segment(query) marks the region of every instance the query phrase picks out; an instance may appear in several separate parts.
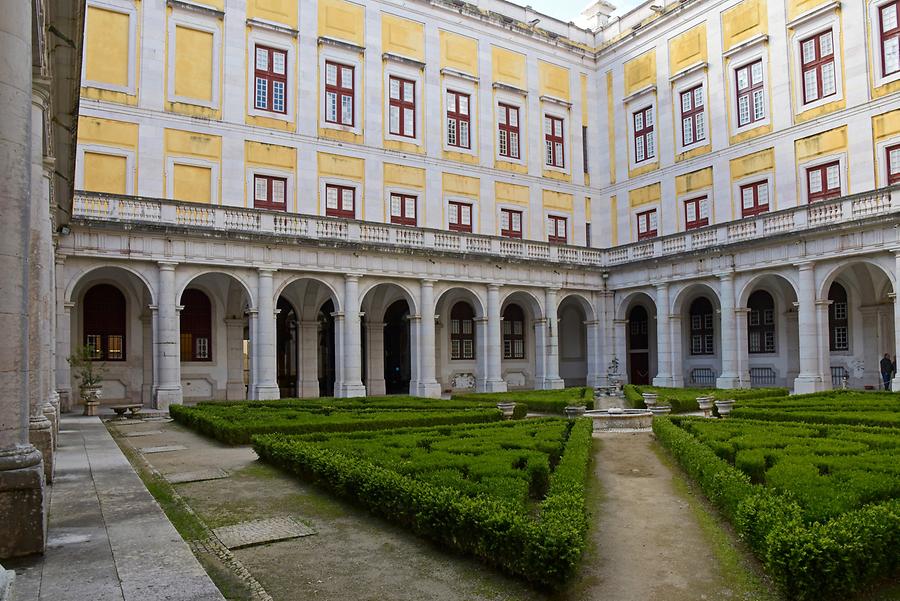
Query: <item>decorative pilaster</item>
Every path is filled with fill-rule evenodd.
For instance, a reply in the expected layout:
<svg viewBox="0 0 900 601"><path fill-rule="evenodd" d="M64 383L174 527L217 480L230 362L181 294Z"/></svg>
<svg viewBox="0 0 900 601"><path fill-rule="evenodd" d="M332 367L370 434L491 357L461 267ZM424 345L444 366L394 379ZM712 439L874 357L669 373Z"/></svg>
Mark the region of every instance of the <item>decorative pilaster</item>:
<svg viewBox="0 0 900 601"><path fill-rule="evenodd" d="M436 343L435 328L434 295L433 290L434 280L425 279L420 282L420 306L421 318L418 323L419 333L418 339L419 373L417 394L424 397L441 398L441 388L436 379L435 371Z"/></svg>
<svg viewBox="0 0 900 601"><path fill-rule="evenodd" d="M738 373L736 319L735 311L734 278L733 273L729 272L719 275L721 312L720 317L720 335L722 371L716 382L716 388L740 388L740 378Z"/></svg>
<svg viewBox="0 0 900 601"><path fill-rule="evenodd" d="M318 375L319 357L318 332L319 324L317 320L304 320L299 323L300 333L299 347L300 351L300 360L298 378L298 393L302 398L319 397L319 384Z"/></svg>
<svg viewBox="0 0 900 601"><path fill-rule="evenodd" d="M668 283L661 283L656 286L656 310L657 352L657 373L652 382L653 386L672 387L672 371L673 367L671 359L671 336L669 318L670 314L669 303L669 294Z"/></svg>
<svg viewBox="0 0 900 601"><path fill-rule="evenodd" d="M750 379L750 374L748 340L748 316L751 310L746 307L735 308L736 330L736 367L739 380L739 388L748 388L751 386Z"/></svg>
<svg viewBox="0 0 900 601"><path fill-rule="evenodd" d="M501 377L501 320L499 290L499 285L489 284L487 290L487 313L486 330L486 336L484 346L486 355L485 368L485 377L483 383L483 392L506 392L506 383Z"/></svg>
<svg viewBox="0 0 900 601"><path fill-rule="evenodd" d="M670 348L672 370L671 374L672 387L684 387L683 344L682 318L680 314L669 314Z"/></svg>
<svg viewBox="0 0 900 601"><path fill-rule="evenodd" d="M820 353L818 323L816 311L815 271L813 262L799 264L799 284L798 307L800 362L800 373L794 381L794 393L800 394L816 392L823 389L823 378L820 369Z"/></svg>
<svg viewBox="0 0 900 601"><path fill-rule="evenodd" d="M343 346L341 353L343 368L343 376L338 396L347 397L366 396L366 389L361 380L361 357L360 302L358 290L359 276L355 274L346 274L345 278L344 309L342 327Z"/></svg>
<svg viewBox="0 0 900 601"><path fill-rule="evenodd" d="M260 268L258 272L258 303L257 330L258 338L257 347L258 357L257 361L258 377L256 384L256 393L254 398L258 400L276 399L280 398L280 390L277 382L276 359L276 315L273 286L273 279L274 269Z"/></svg>
<svg viewBox="0 0 900 601"><path fill-rule="evenodd" d="M183 400L180 367L180 342L179 337L180 329L175 288L175 278L176 264L171 262L159 262L159 295L157 307L156 345L157 372L158 382L155 388L155 407L166 411L171 404L181 404Z"/></svg>
<svg viewBox="0 0 900 601"><path fill-rule="evenodd" d="M603 357L601 341L603 336L602 329L600 320L590 320L584 322L587 338L587 362L586 385L590 387L600 386L604 384L605 367L603 364Z"/></svg>
<svg viewBox="0 0 900 601"><path fill-rule="evenodd" d="M224 322L226 335L226 368L227 372L226 389L226 400L244 400L247 396L244 382L243 349L243 340L245 320L241 318L226 318Z"/></svg>
<svg viewBox="0 0 900 601"><path fill-rule="evenodd" d="M546 341L545 350L545 375L542 388L547 389L557 389L564 388L564 383L559 374L558 322L559 323L557 308L557 295L559 288L546 288L545 293L545 312L547 317L545 337Z"/></svg>
<svg viewBox="0 0 900 601"><path fill-rule="evenodd" d="M365 385L367 394L374 396L381 396L386 394L386 384L384 374L384 333L385 323L366 321L361 327L365 327L366 337L366 380Z"/></svg>
<svg viewBox="0 0 900 601"><path fill-rule="evenodd" d="M627 349L627 333L628 319L615 319L613 323L614 340L615 356L618 360L619 370L619 374L623 383L629 383L629 359Z"/></svg>

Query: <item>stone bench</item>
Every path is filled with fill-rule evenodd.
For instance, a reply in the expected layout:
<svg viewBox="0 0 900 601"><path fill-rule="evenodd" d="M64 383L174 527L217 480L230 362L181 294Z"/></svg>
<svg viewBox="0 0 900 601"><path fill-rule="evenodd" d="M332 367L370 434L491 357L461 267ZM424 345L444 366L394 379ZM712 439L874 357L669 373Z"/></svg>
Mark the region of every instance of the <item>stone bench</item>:
<svg viewBox="0 0 900 601"><path fill-rule="evenodd" d="M128 417L135 417L139 415L143 407L142 404L126 404L124 405L114 405L109 407L114 411L118 417L126 417L126 412L130 412Z"/></svg>

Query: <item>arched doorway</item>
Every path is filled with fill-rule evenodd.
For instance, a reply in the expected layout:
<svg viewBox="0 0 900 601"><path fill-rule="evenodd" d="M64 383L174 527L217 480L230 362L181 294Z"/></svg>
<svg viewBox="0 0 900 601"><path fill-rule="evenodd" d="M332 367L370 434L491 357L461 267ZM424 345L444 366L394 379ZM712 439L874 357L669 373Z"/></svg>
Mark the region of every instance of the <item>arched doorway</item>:
<svg viewBox="0 0 900 601"><path fill-rule="evenodd" d="M334 304L329 298L320 308L316 319L317 331L317 376L320 396L329 397L334 395L336 375L335 348L335 335Z"/></svg>
<svg viewBox="0 0 900 601"><path fill-rule="evenodd" d="M628 374L630 383L638 385L646 385L650 383L650 331L649 316L645 307L641 305L635 305L628 314L627 334L628 354Z"/></svg>
<svg viewBox="0 0 900 601"><path fill-rule="evenodd" d="M405 300L398 300L391 304L385 312L383 345L384 351L384 368L385 390L387 394L408 394L411 379L409 307Z"/></svg>
<svg viewBox="0 0 900 601"><path fill-rule="evenodd" d="M280 297L277 304L276 331L276 376L281 398L294 398L298 396L298 342L299 338L297 313L292 305L284 298Z"/></svg>
<svg viewBox="0 0 900 601"><path fill-rule="evenodd" d="M586 325L587 317L585 310L578 298L574 296L568 296L560 303L556 312L558 320L559 375L566 387L587 385L588 377L588 346ZM548 315L553 315L552 309L548 309Z"/></svg>

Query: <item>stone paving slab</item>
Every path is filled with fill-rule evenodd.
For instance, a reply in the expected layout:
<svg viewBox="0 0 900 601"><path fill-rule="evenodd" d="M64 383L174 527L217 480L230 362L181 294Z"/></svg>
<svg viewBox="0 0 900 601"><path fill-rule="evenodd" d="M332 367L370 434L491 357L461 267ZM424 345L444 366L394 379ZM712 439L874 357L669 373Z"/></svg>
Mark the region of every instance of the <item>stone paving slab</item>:
<svg viewBox="0 0 900 601"><path fill-rule="evenodd" d="M234 549L312 535L316 533L313 529L290 517L280 517L239 523L234 525L217 528L213 530L216 537L229 549Z"/></svg>
<svg viewBox="0 0 900 601"><path fill-rule="evenodd" d="M166 452L176 451L187 450L187 447L183 445L165 445L159 446L143 447L137 449L143 454L148 454Z"/></svg>
<svg viewBox="0 0 900 601"><path fill-rule="evenodd" d="M212 468L214 469L174 473L164 475L167 481L173 484L213 480L227 478L229 477L229 473L220 468Z"/></svg>
<svg viewBox="0 0 900 601"><path fill-rule="evenodd" d="M162 430L148 430L150 431L131 432L123 434L124 437L138 437L154 435L158 435L162 434Z"/></svg>

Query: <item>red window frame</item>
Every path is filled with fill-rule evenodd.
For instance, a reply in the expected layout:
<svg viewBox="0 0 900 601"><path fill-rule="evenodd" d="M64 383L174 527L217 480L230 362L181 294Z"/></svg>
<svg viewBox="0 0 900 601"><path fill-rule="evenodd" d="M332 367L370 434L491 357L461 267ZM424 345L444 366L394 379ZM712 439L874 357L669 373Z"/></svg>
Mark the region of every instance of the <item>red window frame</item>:
<svg viewBox="0 0 900 601"><path fill-rule="evenodd" d="M287 197L287 179L282 177L254 174L253 197L255 208L282 211L286 211ZM282 193L282 201L273 200L278 187L281 187ZM261 185L265 185L265 198L260 198Z"/></svg>
<svg viewBox="0 0 900 601"><path fill-rule="evenodd" d="M525 315L523 310L518 304L510 304L504 310L502 316L502 328L503 360L521 360L526 358L525 345Z"/></svg>
<svg viewBox="0 0 900 601"><path fill-rule="evenodd" d="M325 61L325 122L352 127L355 125L355 66L329 61ZM334 115L329 115L329 98L333 95L335 102ZM349 102L349 119L346 119L343 108L345 99ZM334 83L329 83L329 68L334 68ZM345 71L350 71L348 75ZM349 82L344 80L349 78Z"/></svg>
<svg viewBox="0 0 900 601"><path fill-rule="evenodd" d="M473 207L471 203L455 201L448 201L448 229L452 231L465 232L472 232L473 212Z"/></svg>
<svg viewBox="0 0 900 601"><path fill-rule="evenodd" d="M287 81L287 51L257 44L254 51L254 109L283 114L287 113L288 98L287 93L288 88ZM276 83L281 83L283 95L281 110L275 108L275 93ZM266 83L265 98L265 106L260 105L260 94L259 83L262 79ZM281 56L283 73L278 73L275 69L275 55ZM260 51L264 51L266 55L266 69L260 69Z"/></svg>
<svg viewBox="0 0 900 601"><path fill-rule="evenodd" d="M640 212L636 214L637 224L638 240L643 240L658 237L658 221L656 227L651 227L651 217L657 217L657 209L651 209L646 211Z"/></svg>
<svg viewBox="0 0 900 601"><path fill-rule="evenodd" d="M355 219L355 197L356 189L351 186L347 186L332 184L326 184L325 189L325 216ZM350 193L351 207L346 209L346 193Z"/></svg>
<svg viewBox="0 0 900 601"><path fill-rule="evenodd" d="M885 152L887 183L889 185L900 183L900 144L896 144L886 148ZM892 164L891 157L892 153L895 153L897 160L896 170L892 169Z"/></svg>
<svg viewBox="0 0 900 601"><path fill-rule="evenodd" d="M879 19L880 43L880 47L882 63L882 76L885 77L892 75L900 71L900 56L891 70L888 71L886 47L889 43L893 43L897 48L898 55L900 55L900 0L896 0L878 7ZM894 26L885 30L885 12L889 9L893 10L894 18Z"/></svg>
<svg viewBox="0 0 900 601"><path fill-rule="evenodd" d="M635 164L655 158L655 145L654 126L652 109L652 105L636 111L632 115L633 121Z"/></svg>
<svg viewBox="0 0 900 601"><path fill-rule="evenodd" d="M768 179L740 186L740 193L742 212L742 217L752 217L769 211L769 198L770 196ZM747 198L752 198L752 206L748 207L744 197L748 194ZM764 193L760 193L764 190Z"/></svg>
<svg viewBox="0 0 900 601"><path fill-rule="evenodd" d="M833 199L841 196L841 180L840 165L839 161L834 161L829 163L807 168L806 173L808 202L811 203ZM829 187L827 178L828 170L833 167L837 169L838 176L837 187ZM821 190L814 192L812 190L812 181L817 172L821 182Z"/></svg>
<svg viewBox="0 0 900 601"><path fill-rule="evenodd" d="M416 217L417 213L416 207L417 197L413 195L394 193L390 193L390 221L394 224L415 226L417 223Z"/></svg>
<svg viewBox="0 0 900 601"><path fill-rule="evenodd" d="M213 358L211 335L212 331L212 312L210 299L203 291L193 288L187 288L182 295L181 301L182 309L179 316L180 326L180 358L182 362L195 361L210 362Z"/></svg>
<svg viewBox="0 0 900 601"><path fill-rule="evenodd" d="M545 115L545 165L558 168L565 168L564 119L549 115Z"/></svg>
<svg viewBox="0 0 900 601"><path fill-rule="evenodd" d="M519 108L511 105L500 103L498 106L498 149L500 156L508 158L517 159L521 159L520 148L520 143Z"/></svg>
<svg viewBox="0 0 900 601"><path fill-rule="evenodd" d="M502 237L522 239L523 211L510 209L501 209L500 212L501 219L500 224L500 233ZM516 217L518 217L518 223L519 227L515 228Z"/></svg>
<svg viewBox="0 0 900 601"><path fill-rule="evenodd" d="M410 138L416 138L416 93L415 89L416 85L415 81L393 76L389 76L389 134ZM404 116L408 110L412 112L412 119L410 130L407 130ZM391 114L396 108L397 114L397 127L393 129ZM396 81L398 88L398 97L393 97L393 89ZM412 100L406 100L406 90L411 87L411 96Z"/></svg>
<svg viewBox="0 0 900 601"><path fill-rule="evenodd" d="M835 59L833 30L829 29L806 38L800 42L801 76L801 82L804 105L836 94L838 85L838 75L835 70L834 59ZM830 63L834 89L830 93L824 95L823 78L823 71ZM807 92L806 82L808 73L814 73L816 78L816 94L815 98L810 98ZM827 37L831 40L831 51L827 54L822 54L822 41ZM809 42L814 42L810 48L814 48L814 55L807 60L804 55L804 49Z"/></svg>
<svg viewBox="0 0 900 601"><path fill-rule="evenodd" d="M127 302L123 293L116 287L110 284L96 284L85 293L82 303L82 319L84 335L84 346L91 348L91 359L99 361L126 361Z"/></svg>
<svg viewBox="0 0 900 601"><path fill-rule="evenodd" d="M679 93L681 117L682 145L689 146L706 140L706 128L704 107L705 103L703 85L701 84ZM690 142L688 139L690 133Z"/></svg>
<svg viewBox="0 0 900 601"><path fill-rule="evenodd" d="M462 301L453 305L450 314L450 360L476 360L475 329L475 312L471 305Z"/></svg>
<svg viewBox="0 0 900 601"><path fill-rule="evenodd" d="M448 90L447 95L447 138L448 146L467 149L471 149L471 123L470 119L471 113L471 98L469 94Z"/></svg>
<svg viewBox="0 0 900 601"><path fill-rule="evenodd" d="M758 59L735 69L735 84L737 119L738 127L743 127L765 119L765 85L762 59ZM746 109L746 117L743 116Z"/></svg>
<svg viewBox="0 0 900 601"><path fill-rule="evenodd" d="M709 225L708 208L708 200L707 195L690 199L684 201L685 226L686 230L694 229ZM694 215L694 219L690 220L690 211L693 207ZM707 210L707 215L703 217L703 209L705 205Z"/></svg>
<svg viewBox="0 0 900 601"><path fill-rule="evenodd" d="M554 215L548 215L547 220L548 242L552 244L567 244L567 233L568 221L567 217Z"/></svg>

